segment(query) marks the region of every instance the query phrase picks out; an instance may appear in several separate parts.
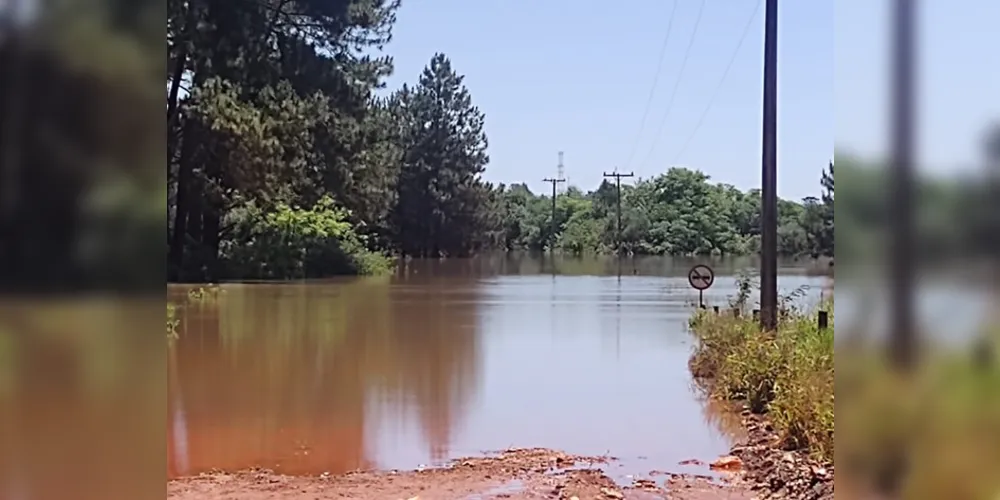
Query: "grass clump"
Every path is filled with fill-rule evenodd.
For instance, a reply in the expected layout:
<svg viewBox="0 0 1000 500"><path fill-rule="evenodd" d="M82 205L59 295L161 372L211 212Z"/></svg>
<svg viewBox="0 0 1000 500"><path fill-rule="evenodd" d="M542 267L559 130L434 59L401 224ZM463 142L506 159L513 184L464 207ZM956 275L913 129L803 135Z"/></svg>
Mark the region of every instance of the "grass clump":
<svg viewBox="0 0 1000 500"><path fill-rule="evenodd" d="M191 289L187 292L188 302L195 303L203 303L218 300L220 294L222 290L219 286L210 285L208 286L203 286Z"/></svg>
<svg viewBox="0 0 1000 500"><path fill-rule="evenodd" d="M166 333L168 339L176 339L178 336L177 329L179 325L180 321L177 317L177 306L168 302L166 305Z"/></svg>
<svg viewBox="0 0 1000 500"><path fill-rule="evenodd" d="M691 319L691 329L698 341L691 363L692 374L702 379L715 397L746 401L753 412L768 413L775 427L782 435L787 446L808 449L822 459L832 459L834 439L834 352L832 320L829 328L819 330L815 315L785 310L777 332L763 333L749 314L738 316L700 311Z"/></svg>

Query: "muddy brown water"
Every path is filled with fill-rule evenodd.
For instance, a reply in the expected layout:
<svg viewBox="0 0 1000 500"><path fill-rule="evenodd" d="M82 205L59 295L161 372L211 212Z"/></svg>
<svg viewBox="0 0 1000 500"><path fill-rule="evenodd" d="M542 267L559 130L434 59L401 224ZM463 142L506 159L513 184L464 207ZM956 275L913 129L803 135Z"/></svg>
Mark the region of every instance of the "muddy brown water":
<svg viewBox="0 0 1000 500"><path fill-rule="evenodd" d="M623 471L686 471L678 462L692 458L707 461L727 452L739 424L727 413L701 399L686 368L692 344L686 323L698 298L685 279L693 261L677 259L627 260L620 264L610 259L543 259L504 257L461 261L412 261L392 279L356 279L303 283L225 284L216 298L191 300L186 286L169 286L170 301L181 304L179 332L169 351L168 477L175 478L210 471L262 467L293 475L334 474L359 468L409 469L440 464L453 458L513 447L548 447L572 453L618 457ZM734 272L752 261L712 262L717 278L705 298L709 305L722 305L736 292ZM807 275L803 267L785 266L778 281L783 293L807 285L806 302L816 303L827 278Z"/></svg>

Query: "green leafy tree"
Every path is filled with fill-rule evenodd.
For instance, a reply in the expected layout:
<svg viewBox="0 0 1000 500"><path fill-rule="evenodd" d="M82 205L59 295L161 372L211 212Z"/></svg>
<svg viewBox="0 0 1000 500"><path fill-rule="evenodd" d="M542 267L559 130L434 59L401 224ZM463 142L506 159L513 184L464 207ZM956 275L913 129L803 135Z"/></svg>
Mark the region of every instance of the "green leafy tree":
<svg viewBox="0 0 1000 500"><path fill-rule="evenodd" d="M822 216L822 226L816 238L816 243L813 250L814 254L830 256L834 256L834 162L830 161L827 171L822 173L821 184L823 189L822 198L823 207Z"/></svg>
<svg viewBox="0 0 1000 500"><path fill-rule="evenodd" d="M368 271L377 267L356 264L374 256L455 257L493 250L559 251L573 253L618 251L618 206L621 210L621 251L634 254L719 255L748 254L759 250L760 193L713 182L698 170L675 168L621 189L606 180L587 194L572 185L554 201L547 195L535 195L523 184L493 186L481 179L489 162L483 112L477 109L462 76L444 54L435 54L418 78L383 97L376 93L392 70L392 57L383 50L391 35L399 0L267 0L231 3L167 0L167 144L168 270L171 280L199 280L296 277ZM779 249L789 255L833 253L833 169L822 176L823 201L780 202ZM864 211L879 204L868 191L851 210ZM326 265L309 260L323 254Z"/></svg>
<svg viewBox="0 0 1000 500"><path fill-rule="evenodd" d="M389 131L373 106L373 91L391 71L391 60L384 56L358 55L376 53L389 39L399 1L357 0L330 3L317 0L270 0L230 3L195 0L167 2L168 94L169 275L175 279L213 279L221 276L220 252L230 229L221 224L227 213L249 199L266 212L282 203L311 205L327 194L352 214L352 222L366 231L376 231L387 214L394 189L393 160L395 153L383 131Z"/></svg>

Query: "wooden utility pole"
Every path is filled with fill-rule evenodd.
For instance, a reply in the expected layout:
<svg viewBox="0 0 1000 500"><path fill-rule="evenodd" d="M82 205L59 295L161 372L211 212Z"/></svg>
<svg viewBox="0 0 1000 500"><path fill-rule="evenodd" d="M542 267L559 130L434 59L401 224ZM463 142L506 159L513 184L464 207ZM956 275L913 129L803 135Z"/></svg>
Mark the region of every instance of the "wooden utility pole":
<svg viewBox="0 0 1000 500"><path fill-rule="evenodd" d="M551 183L552 187L552 207L550 229L551 234L550 237L550 252L554 252L554 242L556 234L556 210L557 188L557 184L565 182L565 178L547 178L542 181Z"/></svg>
<svg viewBox="0 0 1000 500"><path fill-rule="evenodd" d="M914 81L917 75L914 69L915 54L916 0L894 0L893 5L891 58L892 62L891 89L892 98L891 115L892 158L890 191L892 231L889 260L890 271L891 331L891 356L897 367L905 370L912 367L916 359L916 337L913 314L913 164L915 119L914 112L915 104Z"/></svg>
<svg viewBox="0 0 1000 500"><path fill-rule="evenodd" d="M762 158L761 218L760 319L763 329L770 331L777 327L777 190L776 174L777 90L777 68L778 0L766 0L763 94Z"/></svg>
<svg viewBox="0 0 1000 500"><path fill-rule="evenodd" d="M604 178L613 177L616 179L617 201L617 226L616 247L616 251L620 257L621 254L621 236L622 232L621 213L621 177L633 177L634 173L631 172L627 174L616 172L611 173L604 173Z"/></svg>

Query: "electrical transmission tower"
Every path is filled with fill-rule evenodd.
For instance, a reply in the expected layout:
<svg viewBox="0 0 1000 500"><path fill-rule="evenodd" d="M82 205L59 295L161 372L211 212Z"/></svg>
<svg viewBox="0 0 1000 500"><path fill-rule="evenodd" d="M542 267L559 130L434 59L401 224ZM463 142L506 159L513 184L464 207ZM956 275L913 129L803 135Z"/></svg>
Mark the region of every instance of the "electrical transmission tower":
<svg viewBox="0 0 1000 500"><path fill-rule="evenodd" d="M564 182L566 179L563 158L564 154L561 150L558 154L557 179L562 179ZM566 190L566 184L560 184L557 190L559 194L565 194Z"/></svg>
<svg viewBox="0 0 1000 500"><path fill-rule="evenodd" d="M621 213L621 177L633 177L635 173L631 172L627 174L616 172L611 173L604 173L604 178L613 177L616 179L617 201L617 226L616 247L616 251L620 257L621 254L621 236L622 232Z"/></svg>

